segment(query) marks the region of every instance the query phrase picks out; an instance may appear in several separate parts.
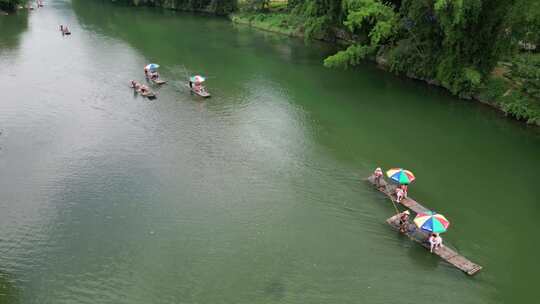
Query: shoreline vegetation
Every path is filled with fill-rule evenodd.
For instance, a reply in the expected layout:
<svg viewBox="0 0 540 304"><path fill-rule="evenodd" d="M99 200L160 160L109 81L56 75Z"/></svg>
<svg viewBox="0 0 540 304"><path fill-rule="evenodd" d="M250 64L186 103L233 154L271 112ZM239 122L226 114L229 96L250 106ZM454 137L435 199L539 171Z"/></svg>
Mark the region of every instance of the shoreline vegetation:
<svg viewBox="0 0 540 304"><path fill-rule="evenodd" d="M321 40L342 46L342 50L324 60L321 64L330 68L352 68L364 60L374 60L381 67L387 71L442 87L459 98L479 101L501 111L507 116L540 127L540 0L468 0L464 1L438 0L234 0L110 0L130 5L160 6L169 9L207 13L229 17L232 22L247 25L258 29L305 39Z"/></svg>

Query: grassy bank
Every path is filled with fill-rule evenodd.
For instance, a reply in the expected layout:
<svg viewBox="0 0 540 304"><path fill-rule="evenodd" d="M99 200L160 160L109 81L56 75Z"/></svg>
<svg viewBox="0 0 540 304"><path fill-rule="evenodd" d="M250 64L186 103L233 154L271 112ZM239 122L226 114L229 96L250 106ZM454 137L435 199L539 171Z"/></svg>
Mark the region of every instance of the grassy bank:
<svg viewBox="0 0 540 304"><path fill-rule="evenodd" d="M258 29L271 32L278 33L290 36L303 37L303 32L299 29L297 25L291 23L289 19L289 15L286 13L276 12L264 14L256 13L252 13L247 12L243 13L237 13L230 16L231 21L238 24L245 24Z"/></svg>

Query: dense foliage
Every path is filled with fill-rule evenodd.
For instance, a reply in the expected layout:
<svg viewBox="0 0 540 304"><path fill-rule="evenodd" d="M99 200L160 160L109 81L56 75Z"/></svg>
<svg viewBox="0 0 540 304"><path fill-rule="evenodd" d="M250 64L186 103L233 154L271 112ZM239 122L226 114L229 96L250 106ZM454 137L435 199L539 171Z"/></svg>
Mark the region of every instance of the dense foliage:
<svg viewBox="0 0 540 304"><path fill-rule="evenodd" d="M505 50L504 46L510 37L504 26L513 2L512 0L405 0L392 2L379 0L341 0L344 17L343 24L352 34L360 35L366 34L370 39L352 44L349 48L325 60L326 66L350 66L358 63L360 59L384 50L382 54L387 57L390 66L393 71L412 74L420 78L435 79L454 93L467 94L473 91L481 82L484 76L488 75Z"/></svg>
<svg viewBox="0 0 540 304"><path fill-rule="evenodd" d="M514 81L519 87L520 91L529 96L536 99L540 100L540 56L535 56L527 54L522 56L517 57L513 62L509 77L511 77Z"/></svg>
<svg viewBox="0 0 540 304"><path fill-rule="evenodd" d="M391 5L383 3L377 0L342 0L342 10L346 17L343 23L352 34L367 34L368 39L364 44L357 43L353 44L344 51L338 53L330 57L325 60L325 65L329 67L343 66L346 67L357 64L366 56L373 53L383 44L393 37L394 37L398 29L398 16Z"/></svg>
<svg viewBox="0 0 540 304"><path fill-rule="evenodd" d="M364 57L378 55L384 58L391 70L438 82L456 94L471 95L489 74L500 59L507 55L520 44L530 47L537 44L540 31L540 1L532 0L340 0L289 0L288 5L292 16L303 17L302 28L306 37L327 37L338 29L342 29L348 32L353 41L346 49L326 59L324 64L329 67L347 67L357 65ZM268 0L249 0L253 4L250 9L262 11L268 8Z"/></svg>
<svg viewBox="0 0 540 304"><path fill-rule="evenodd" d="M531 50L532 47L536 46L536 51L538 51L540 47L540 1L522 0L517 0L511 12L510 17L507 23L508 28L510 28L515 43L517 42L520 47Z"/></svg>
<svg viewBox="0 0 540 304"><path fill-rule="evenodd" d="M13 10L19 5L23 3L23 0L0 0L0 9L5 10Z"/></svg>

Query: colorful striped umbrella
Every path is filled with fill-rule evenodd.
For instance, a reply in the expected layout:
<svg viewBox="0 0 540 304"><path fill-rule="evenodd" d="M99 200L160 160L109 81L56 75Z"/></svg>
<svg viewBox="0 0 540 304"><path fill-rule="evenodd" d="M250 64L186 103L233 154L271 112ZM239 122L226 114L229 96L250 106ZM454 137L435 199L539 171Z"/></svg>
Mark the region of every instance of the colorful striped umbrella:
<svg viewBox="0 0 540 304"><path fill-rule="evenodd" d="M416 226L426 231L436 233L440 233L444 232L449 228L450 222L441 214L434 212L430 211L426 213L418 213L414 220Z"/></svg>
<svg viewBox="0 0 540 304"><path fill-rule="evenodd" d="M197 75L190 77L190 81L196 83L201 83L205 81L206 80L203 76Z"/></svg>
<svg viewBox="0 0 540 304"><path fill-rule="evenodd" d="M393 168L387 171L387 176L391 179L401 184L408 184L414 181L415 180L415 176L414 175L411 171L400 168Z"/></svg>
<svg viewBox="0 0 540 304"><path fill-rule="evenodd" d="M146 67L145 65L145 69L150 70L155 70L160 67L159 65L154 63L152 63L148 64Z"/></svg>

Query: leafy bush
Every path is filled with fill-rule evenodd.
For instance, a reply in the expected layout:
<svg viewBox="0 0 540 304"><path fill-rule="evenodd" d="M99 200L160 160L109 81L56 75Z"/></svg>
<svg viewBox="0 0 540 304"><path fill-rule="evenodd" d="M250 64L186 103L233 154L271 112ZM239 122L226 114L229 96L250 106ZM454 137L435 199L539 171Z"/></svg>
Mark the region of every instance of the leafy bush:
<svg viewBox="0 0 540 304"><path fill-rule="evenodd" d="M501 78L497 77L490 77L483 85L479 91L480 99L489 102L495 102L499 99L503 97L511 88L511 84L507 81Z"/></svg>
<svg viewBox="0 0 540 304"><path fill-rule="evenodd" d="M532 100L519 92L512 92L512 93L502 97L498 99L497 103L502 110L508 115L520 120L524 120L530 123L535 123L540 124L540 107L538 103Z"/></svg>
<svg viewBox="0 0 540 304"><path fill-rule="evenodd" d="M324 60L324 65L327 67L340 67L347 68L358 64L368 55L374 52L375 48L371 46L359 45L356 44L349 46L346 50L338 52L338 53L329 57Z"/></svg>
<svg viewBox="0 0 540 304"><path fill-rule="evenodd" d="M510 73L510 77L519 85L523 93L537 100L540 100L540 55L530 54L523 54L514 58L512 66Z"/></svg>
<svg viewBox="0 0 540 304"><path fill-rule="evenodd" d="M369 44L361 44L357 43L350 46L347 49L327 58L323 64L328 67L347 67L359 64L359 62L367 56L376 52L381 46L395 35L397 31L398 17L394 11L393 7L383 3L378 0L343 0L343 10L346 15L346 19L344 23L351 33L356 34L363 32L367 33L369 40Z"/></svg>

